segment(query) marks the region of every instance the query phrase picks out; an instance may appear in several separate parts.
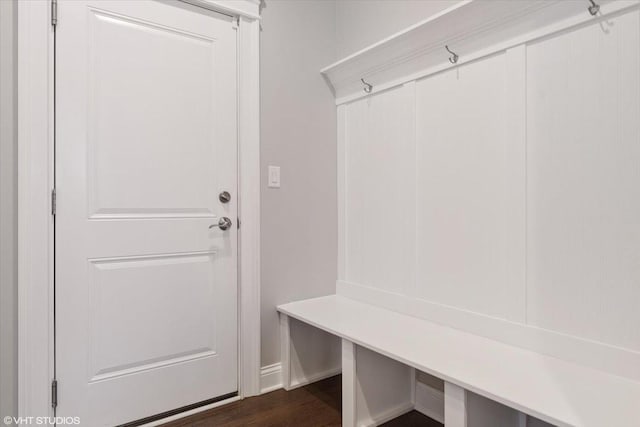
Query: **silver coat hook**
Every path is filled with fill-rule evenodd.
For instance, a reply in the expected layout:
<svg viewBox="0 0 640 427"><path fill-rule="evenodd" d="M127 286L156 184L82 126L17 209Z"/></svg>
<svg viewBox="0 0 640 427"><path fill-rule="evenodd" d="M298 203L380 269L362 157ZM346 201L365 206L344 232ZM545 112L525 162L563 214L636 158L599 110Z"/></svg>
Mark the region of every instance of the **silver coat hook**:
<svg viewBox="0 0 640 427"><path fill-rule="evenodd" d="M445 45L445 49L453 56L449 57L449 61L453 64L455 64L458 62L459 58L459 56L455 53L449 49L448 45Z"/></svg>
<svg viewBox="0 0 640 427"><path fill-rule="evenodd" d="M588 1L592 4L588 8L589 13L593 16L596 16L598 13L600 9L600 5L596 4L594 0L590 0Z"/></svg>
<svg viewBox="0 0 640 427"><path fill-rule="evenodd" d="M371 93L373 86L365 81L362 77L361 80L362 84L363 83L365 87L363 88L364 92L369 93Z"/></svg>

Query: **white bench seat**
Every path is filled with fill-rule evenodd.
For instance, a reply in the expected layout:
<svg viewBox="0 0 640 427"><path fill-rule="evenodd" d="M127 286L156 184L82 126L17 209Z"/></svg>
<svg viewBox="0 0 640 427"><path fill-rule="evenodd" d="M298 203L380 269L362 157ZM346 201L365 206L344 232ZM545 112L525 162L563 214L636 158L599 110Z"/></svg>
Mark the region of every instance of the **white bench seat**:
<svg viewBox="0 0 640 427"><path fill-rule="evenodd" d="M555 425L565 426L640 426L640 383L444 326L339 296L332 295L280 305L277 310L282 314L311 325L343 339L411 367L443 379L446 383L468 390Z"/></svg>

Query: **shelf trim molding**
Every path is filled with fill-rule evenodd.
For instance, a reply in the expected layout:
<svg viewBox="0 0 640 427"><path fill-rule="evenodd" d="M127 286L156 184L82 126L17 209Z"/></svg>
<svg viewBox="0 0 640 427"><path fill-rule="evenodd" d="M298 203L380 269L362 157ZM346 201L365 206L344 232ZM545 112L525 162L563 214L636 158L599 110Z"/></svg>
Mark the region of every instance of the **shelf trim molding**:
<svg viewBox="0 0 640 427"><path fill-rule="evenodd" d="M583 1L569 0L530 0L514 2L500 1L465 0L447 9L324 68L320 72L335 96L337 105L345 104L364 97L480 59L519 45L532 42L573 28L605 21L614 16L626 13L640 6L640 0L605 0L601 2L600 13L595 17L590 14ZM449 45L460 57L456 64L449 63L450 55L444 45ZM373 86L369 93L363 90L362 77ZM486 16L494 17L487 21Z"/></svg>

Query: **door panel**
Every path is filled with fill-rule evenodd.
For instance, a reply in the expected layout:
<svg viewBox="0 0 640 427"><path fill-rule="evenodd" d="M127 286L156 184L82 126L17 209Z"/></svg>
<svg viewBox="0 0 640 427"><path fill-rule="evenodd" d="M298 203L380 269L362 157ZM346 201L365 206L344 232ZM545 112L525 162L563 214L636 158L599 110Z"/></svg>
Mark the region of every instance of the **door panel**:
<svg viewBox="0 0 640 427"><path fill-rule="evenodd" d="M217 169L207 167L215 155L215 148L210 142L215 136L216 122L215 66L216 40L184 31L89 9L90 54L89 61L88 118L90 137L87 149L91 176L89 191L91 217L211 216L218 208L211 183L216 181ZM160 116L167 120L156 121Z"/></svg>
<svg viewBox="0 0 640 427"><path fill-rule="evenodd" d="M237 205L236 34L231 18L178 2L132 1L61 1L58 7L60 24L56 30L56 181L58 208L56 218L56 368L59 387L58 416L80 416L83 426L118 425L237 391ZM208 227L224 216L231 218L235 225L226 231ZM221 204L217 195L224 190L231 192L232 202Z"/></svg>
<svg viewBox="0 0 640 427"><path fill-rule="evenodd" d="M195 356L200 357L215 355L215 316L210 304L216 294L216 280L213 273L216 260L215 253L196 253L124 258L89 260L92 267L89 277L89 310L91 317L89 332L91 339L90 357L92 377L90 382L182 361ZM142 340L131 340L131 337L146 337Z"/></svg>

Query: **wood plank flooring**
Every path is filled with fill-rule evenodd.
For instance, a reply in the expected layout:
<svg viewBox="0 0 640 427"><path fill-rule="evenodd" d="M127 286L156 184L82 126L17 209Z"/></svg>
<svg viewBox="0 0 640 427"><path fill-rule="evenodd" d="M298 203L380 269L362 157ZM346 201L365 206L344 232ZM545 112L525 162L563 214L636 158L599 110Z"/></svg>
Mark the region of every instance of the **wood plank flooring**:
<svg viewBox="0 0 640 427"><path fill-rule="evenodd" d="M287 427L341 427L341 376L336 376L289 392L279 390L260 396L249 398L207 411L182 419L164 424L163 427L238 427L242 426ZM443 425L414 411L403 416L384 424L385 427L443 427Z"/></svg>

